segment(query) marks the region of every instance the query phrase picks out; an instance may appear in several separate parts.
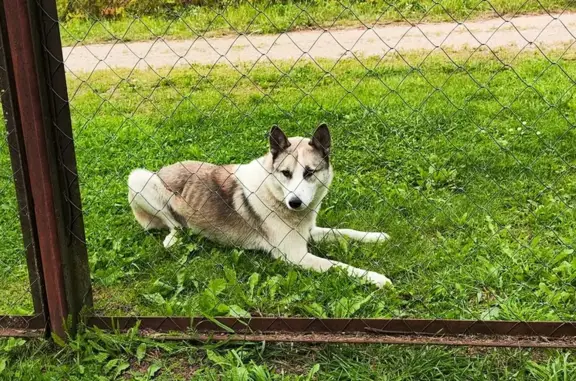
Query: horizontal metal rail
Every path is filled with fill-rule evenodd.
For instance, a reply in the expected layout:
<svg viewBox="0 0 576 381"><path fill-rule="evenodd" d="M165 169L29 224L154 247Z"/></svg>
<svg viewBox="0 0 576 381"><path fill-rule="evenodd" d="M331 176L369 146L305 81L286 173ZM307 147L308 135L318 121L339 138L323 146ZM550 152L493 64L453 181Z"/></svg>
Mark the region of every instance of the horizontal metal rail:
<svg viewBox="0 0 576 381"><path fill-rule="evenodd" d="M125 330L138 325L141 330L149 335L162 338L193 340L228 340L310 342L359 343L387 343L492 346L511 347L576 347L576 324L572 322L534 322L422 319L331 319L309 318L265 318L257 317L249 319L227 318L208 319L204 318L169 317L90 317L85 320L86 326L104 329ZM171 336L166 334L172 332L184 333L184 335Z"/></svg>
<svg viewBox="0 0 576 381"><path fill-rule="evenodd" d="M33 329L33 330L45 328L46 322L42 315L29 316L7 315L0 315L0 329Z"/></svg>
<svg viewBox="0 0 576 381"><path fill-rule="evenodd" d="M435 337L414 335L402 336L349 334L312 334L276 333L241 335L220 334L210 335L204 334L179 336L146 332L143 335L152 338L162 340L178 340L195 341L204 343L217 341L222 342L264 342L317 343L364 344L384 344L417 345L466 346L489 347L543 348L576 348L576 337L551 339L537 337L472 335L460 336L447 336Z"/></svg>

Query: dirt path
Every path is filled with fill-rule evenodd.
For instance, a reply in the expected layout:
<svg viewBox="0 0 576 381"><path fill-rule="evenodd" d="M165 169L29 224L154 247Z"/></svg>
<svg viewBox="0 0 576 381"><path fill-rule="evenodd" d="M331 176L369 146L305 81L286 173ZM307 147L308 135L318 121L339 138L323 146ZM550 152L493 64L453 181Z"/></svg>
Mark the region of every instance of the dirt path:
<svg viewBox="0 0 576 381"><path fill-rule="evenodd" d="M67 70L74 72L87 72L114 67L146 69L151 66L156 68L164 66L185 65L192 63L208 64L223 63L234 63L244 61L296 59L304 55L308 58L327 58L336 59L353 53L367 55L381 55L393 49L402 52L413 50L431 50L437 47L456 49L474 48L484 44L491 48L509 47L519 49L531 44L543 48L574 42L576 38L576 13L557 15L520 16L507 21L501 18L481 21L468 22L463 25L452 23L383 26L368 30L353 29L345 30L291 32L279 35L260 35L184 40L161 40L142 42L88 45L63 48Z"/></svg>

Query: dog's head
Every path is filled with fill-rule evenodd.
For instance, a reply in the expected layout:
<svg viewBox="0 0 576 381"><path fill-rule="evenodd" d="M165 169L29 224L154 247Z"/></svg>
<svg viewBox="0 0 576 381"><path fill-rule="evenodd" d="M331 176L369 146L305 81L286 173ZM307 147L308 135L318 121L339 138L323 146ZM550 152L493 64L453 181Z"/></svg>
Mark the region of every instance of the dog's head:
<svg viewBox="0 0 576 381"><path fill-rule="evenodd" d="M326 124L321 124L310 139L299 137L288 138L278 126L271 127L270 136L270 151L268 161L273 179L270 183L272 192L276 198L284 203L288 209L298 211L305 210L310 206L315 207L326 194L333 177L330 161L331 138L329 130Z"/></svg>

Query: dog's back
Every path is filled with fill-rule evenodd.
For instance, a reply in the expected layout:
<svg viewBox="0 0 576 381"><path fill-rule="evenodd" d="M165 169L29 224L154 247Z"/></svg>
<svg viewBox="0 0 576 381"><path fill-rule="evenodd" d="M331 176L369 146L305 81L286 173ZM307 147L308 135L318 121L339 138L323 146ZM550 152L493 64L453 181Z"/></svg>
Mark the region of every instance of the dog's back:
<svg viewBox="0 0 576 381"><path fill-rule="evenodd" d="M235 175L237 165L229 165L221 166L203 162L183 161L163 168L156 174L142 170L133 171L138 175L131 175L129 179L134 213L141 224L142 210L151 215L148 219L163 218L165 227L172 228L187 228L223 243L251 247L250 242L261 242L264 234L260 218L251 207ZM156 223L153 227L158 227Z"/></svg>

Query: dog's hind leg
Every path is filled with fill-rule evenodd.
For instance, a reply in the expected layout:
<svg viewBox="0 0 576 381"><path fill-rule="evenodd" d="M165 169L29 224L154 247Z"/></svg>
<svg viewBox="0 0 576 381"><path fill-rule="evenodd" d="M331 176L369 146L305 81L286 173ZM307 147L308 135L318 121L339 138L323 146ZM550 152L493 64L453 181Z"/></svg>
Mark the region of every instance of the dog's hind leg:
<svg viewBox="0 0 576 381"><path fill-rule="evenodd" d="M170 201L174 194L167 190L160 179L156 174L146 170L138 169L131 173L128 180L129 194L128 196L130 205L137 220L146 230L156 228L166 228L170 229L170 233L163 242L164 247L168 248L178 241L176 236L178 229L182 227L173 214L170 207Z"/></svg>
<svg viewBox="0 0 576 381"><path fill-rule="evenodd" d="M367 232L359 231L351 229L333 229L329 228L313 227L310 232L312 239L317 242L322 240L333 241L343 237L347 237L351 239L363 242L377 242L386 240L390 238L388 234L380 232Z"/></svg>

